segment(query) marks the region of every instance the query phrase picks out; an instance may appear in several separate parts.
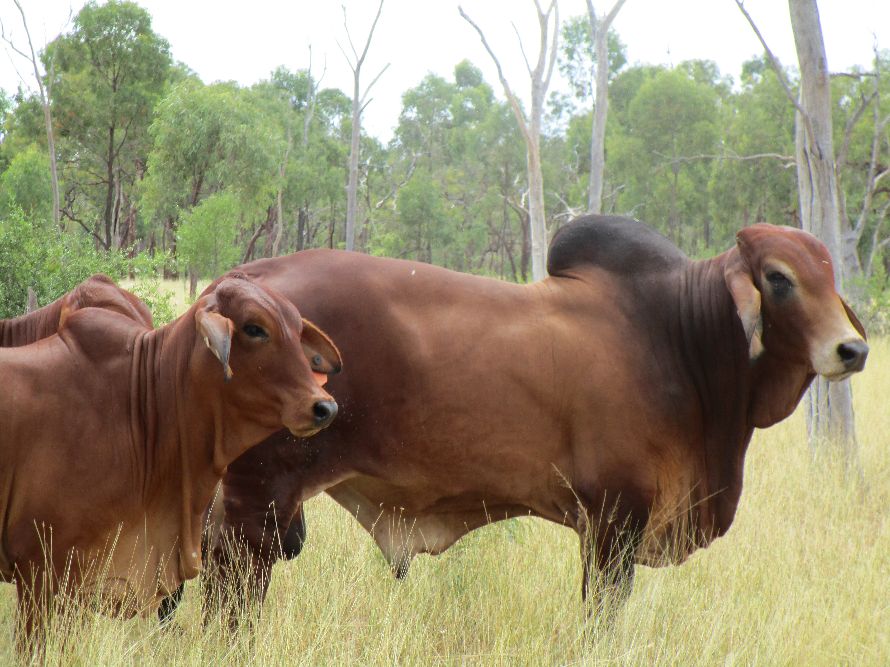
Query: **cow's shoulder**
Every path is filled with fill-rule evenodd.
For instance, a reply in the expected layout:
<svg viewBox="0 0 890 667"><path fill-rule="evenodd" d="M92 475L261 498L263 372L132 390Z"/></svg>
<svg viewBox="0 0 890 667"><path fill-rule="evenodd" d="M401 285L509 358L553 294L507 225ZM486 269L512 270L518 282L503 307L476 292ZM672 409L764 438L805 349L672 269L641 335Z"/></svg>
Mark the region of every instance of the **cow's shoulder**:
<svg viewBox="0 0 890 667"><path fill-rule="evenodd" d="M547 269L550 275L557 276L570 270L587 266L595 266L612 272L629 275L659 271L670 271L684 264L688 260L683 252L669 240L643 223L630 218L615 216L586 215L577 218L559 230L550 244Z"/></svg>

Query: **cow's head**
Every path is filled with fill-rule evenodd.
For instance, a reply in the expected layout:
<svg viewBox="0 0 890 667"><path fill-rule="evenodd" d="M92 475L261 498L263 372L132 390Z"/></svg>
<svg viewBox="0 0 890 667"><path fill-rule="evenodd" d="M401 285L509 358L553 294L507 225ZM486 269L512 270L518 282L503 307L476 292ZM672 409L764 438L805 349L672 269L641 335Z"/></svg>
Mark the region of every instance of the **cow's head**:
<svg viewBox="0 0 890 667"><path fill-rule="evenodd" d="M740 231L737 236L737 251L730 254L724 273L727 286L732 296L747 337L752 358L758 356L765 348L782 359L807 366L811 371L832 380L840 380L863 369L868 352L864 328L850 308L836 292L831 258L825 245L810 234L797 229L766 224L757 224Z"/></svg>
<svg viewBox="0 0 890 667"><path fill-rule="evenodd" d="M302 320L296 307L279 294L240 277L227 277L200 298L196 305L195 320L204 355L206 381L219 384L229 408L253 422L274 430L284 426L296 436L309 436L330 424L337 412L337 404L322 387L329 373L339 371L341 363L339 354L331 341L315 326Z"/></svg>

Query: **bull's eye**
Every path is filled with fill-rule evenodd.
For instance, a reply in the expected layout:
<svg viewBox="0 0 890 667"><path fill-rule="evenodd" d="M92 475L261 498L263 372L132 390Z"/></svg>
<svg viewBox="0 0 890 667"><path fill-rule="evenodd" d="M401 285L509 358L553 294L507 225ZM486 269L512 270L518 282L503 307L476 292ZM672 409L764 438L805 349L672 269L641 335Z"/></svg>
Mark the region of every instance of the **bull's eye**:
<svg viewBox="0 0 890 667"><path fill-rule="evenodd" d="M261 326L254 324L247 324L243 326L243 332L249 337L261 340L268 339L269 336L266 330Z"/></svg>
<svg viewBox="0 0 890 667"><path fill-rule="evenodd" d="M779 271L773 270L767 273L766 277L772 289L774 295L781 298L789 295L793 285L789 278Z"/></svg>

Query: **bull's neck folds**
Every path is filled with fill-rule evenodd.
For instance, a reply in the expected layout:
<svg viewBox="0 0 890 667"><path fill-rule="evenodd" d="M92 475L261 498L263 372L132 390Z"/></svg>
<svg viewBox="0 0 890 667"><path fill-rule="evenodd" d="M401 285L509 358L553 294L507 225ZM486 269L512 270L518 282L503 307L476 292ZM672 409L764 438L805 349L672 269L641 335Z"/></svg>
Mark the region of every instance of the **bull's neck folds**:
<svg viewBox="0 0 890 667"><path fill-rule="evenodd" d="M668 329L676 338L677 349L682 351L682 369L686 372L696 390L698 402L701 407L704 464L707 472L707 493L713 497L713 519L716 535L723 534L731 525L741 493L744 458L754 427L765 428L789 416L795 408L812 377L807 368L779 358L771 352L768 345L757 358L751 360L747 340L733 300L724 277L724 268L738 250L734 248L712 259L688 262L676 275L676 308L664 311L674 322Z"/></svg>

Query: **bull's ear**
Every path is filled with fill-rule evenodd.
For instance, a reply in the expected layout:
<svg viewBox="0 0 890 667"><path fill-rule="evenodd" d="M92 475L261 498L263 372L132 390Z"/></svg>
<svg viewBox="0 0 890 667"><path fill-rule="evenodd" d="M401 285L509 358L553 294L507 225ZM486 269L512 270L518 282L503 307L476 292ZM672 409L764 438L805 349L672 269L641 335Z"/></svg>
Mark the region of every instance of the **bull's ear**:
<svg viewBox="0 0 890 667"><path fill-rule="evenodd" d="M196 313L196 327L198 332L203 338L206 345L221 363L223 367L225 381L229 381L233 374L229 364L231 341L234 330L234 326L232 321L216 312L200 308Z"/></svg>
<svg viewBox="0 0 890 667"><path fill-rule="evenodd" d="M327 335L310 321L303 319L303 330L301 338L302 348L311 368L314 372L328 375L338 373L342 368L342 361L338 349Z"/></svg>
<svg viewBox="0 0 890 667"><path fill-rule="evenodd" d="M729 260L724 270L724 277L726 285L734 301L749 347L749 357L754 360L762 353L763 347L761 339L762 327L761 304L761 295L754 284L750 268L740 252L736 252Z"/></svg>
<svg viewBox="0 0 890 667"><path fill-rule="evenodd" d="M841 301L845 310L849 320L854 327L863 339L867 340L866 330L856 315L843 298L841 298Z"/></svg>

